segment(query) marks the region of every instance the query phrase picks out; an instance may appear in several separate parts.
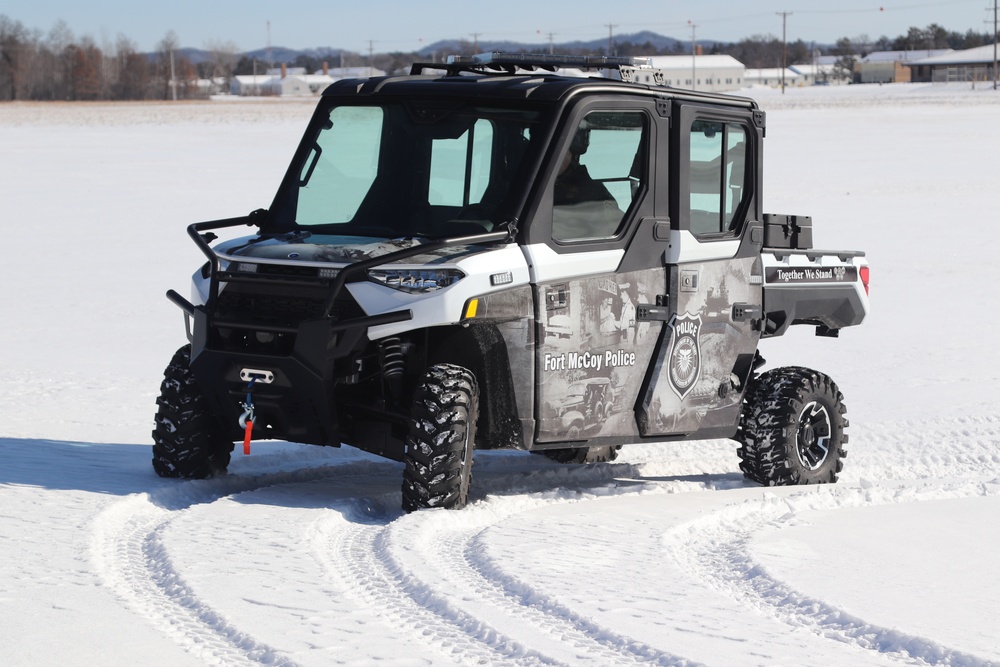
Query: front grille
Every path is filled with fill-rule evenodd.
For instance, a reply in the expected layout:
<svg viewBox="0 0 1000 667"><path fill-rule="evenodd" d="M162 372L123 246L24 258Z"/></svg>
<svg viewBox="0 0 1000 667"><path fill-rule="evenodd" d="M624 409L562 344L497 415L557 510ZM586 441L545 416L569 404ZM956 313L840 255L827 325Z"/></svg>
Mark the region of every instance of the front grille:
<svg viewBox="0 0 1000 667"><path fill-rule="evenodd" d="M231 286L221 292L217 304L216 314L223 319L266 325L294 326L306 320L317 319L322 315L322 307L325 295L319 298L313 296L285 294L265 294L247 291L241 286Z"/></svg>
<svg viewBox="0 0 1000 667"><path fill-rule="evenodd" d="M294 277L307 277L316 278L319 274L319 268L312 266L307 266L296 264L282 264L278 265L272 264L257 264L257 274Z"/></svg>
<svg viewBox="0 0 1000 667"><path fill-rule="evenodd" d="M295 331L302 322L320 319L323 315L323 306L330 292L330 285L304 281L300 284L270 283L265 279L251 282L233 282L225 284L214 303L212 311L213 327L212 346L218 349L265 354L289 354L295 345ZM330 313L335 322L364 317L364 312L346 289L342 289Z"/></svg>
<svg viewBox="0 0 1000 667"><path fill-rule="evenodd" d="M322 285L270 285L263 282L258 284L241 283L228 285L220 294L216 304L217 316L242 322L291 326L295 326L303 321L321 318L323 306L329 294L329 287ZM341 291L330 312L334 320L350 319L365 316L364 312L345 287Z"/></svg>

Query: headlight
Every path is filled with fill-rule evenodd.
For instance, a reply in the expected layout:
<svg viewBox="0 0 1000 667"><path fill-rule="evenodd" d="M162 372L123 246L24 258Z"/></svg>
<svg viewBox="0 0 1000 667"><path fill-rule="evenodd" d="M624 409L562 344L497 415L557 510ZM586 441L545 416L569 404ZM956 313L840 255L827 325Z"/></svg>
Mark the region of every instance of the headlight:
<svg viewBox="0 0 1000 667"><path fill-rule="evenodd" d="M457 269L425 270L419 270L397 269L398 270L373 270L368 272L369 279L373 281L391 288L411 292L429 292L449 286L457 282L466 275Z"/></svg>

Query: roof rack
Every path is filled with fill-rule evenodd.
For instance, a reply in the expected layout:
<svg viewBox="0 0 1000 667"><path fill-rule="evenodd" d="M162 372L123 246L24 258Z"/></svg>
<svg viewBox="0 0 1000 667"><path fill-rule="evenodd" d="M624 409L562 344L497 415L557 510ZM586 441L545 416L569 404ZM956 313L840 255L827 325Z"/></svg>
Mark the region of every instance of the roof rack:
<svg viewBox="0 0 1000 667"><path fill-rule="evenodd" d="M642 58L611 56L581 56L554 54L532 54L493 52L467 56L457 55L449 56L446 63L414 63L411 68L411 75L418 75L423 73L425 69L438 70L445 70L449 76L455 76L463 72L513 74L519 71L529 71L543 70L552 72L562 68L572 68L584 70L604 69L617 70L623 81L634 82L636 71L641 70L653 74L655 83L662 85L664 78L661 70L652 68L651 58Z"/></svg>

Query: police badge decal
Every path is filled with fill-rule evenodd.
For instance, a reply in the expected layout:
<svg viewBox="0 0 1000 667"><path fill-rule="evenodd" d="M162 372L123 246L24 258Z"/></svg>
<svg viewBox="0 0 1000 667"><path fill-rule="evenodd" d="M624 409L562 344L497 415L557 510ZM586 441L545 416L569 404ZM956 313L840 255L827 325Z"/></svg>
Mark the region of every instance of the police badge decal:
<svg viewBox="0 0 1000 667"><path fill-rule="evenodd" d="M668 357L669 361L669 375L670 385L678 396L683 400L695 385L700 377L701 365L700 334L702 323L700 314L693 316L688 312L681 316L675 314L670 323L673 332L670 352Z"/></svg>

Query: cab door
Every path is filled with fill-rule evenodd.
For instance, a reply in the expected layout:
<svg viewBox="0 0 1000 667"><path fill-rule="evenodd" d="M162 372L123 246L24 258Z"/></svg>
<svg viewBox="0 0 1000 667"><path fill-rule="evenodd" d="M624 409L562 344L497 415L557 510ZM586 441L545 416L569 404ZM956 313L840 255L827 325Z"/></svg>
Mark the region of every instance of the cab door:
<svg viewBox="0 0 1000 667"><path fill-rule="evenodd" d="M612 440L638 436L635 408L664 323L641 319L640 306L666 296L668 271L663 259L668 247L667 199L659 194L656 184L667 175L667 164L659 165L654 156L668 147L669 106L641 96L626 102L620 97L605 99L590 97L567 111L544 173L545 183L526 229L525 253L531 272L537 330L535 351L536 443Z"/></svg>
<svg viewBox="0 0 1000 667"><path fill-rule="evenodd" d="M668 280L669 317L638 412L642 435L697 435L701 437L731 437L739 418L742 396L752 369L760 333L762 291L760 206L759 185L755 176L759 173L763 115L752 110L727 110L693 104L675 104L673 133L675 170L671 178L671 243L664 262Z"/></svg>

